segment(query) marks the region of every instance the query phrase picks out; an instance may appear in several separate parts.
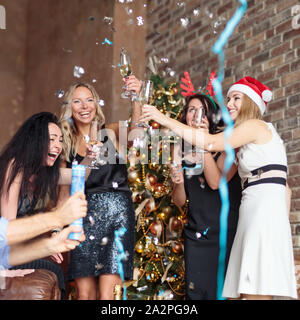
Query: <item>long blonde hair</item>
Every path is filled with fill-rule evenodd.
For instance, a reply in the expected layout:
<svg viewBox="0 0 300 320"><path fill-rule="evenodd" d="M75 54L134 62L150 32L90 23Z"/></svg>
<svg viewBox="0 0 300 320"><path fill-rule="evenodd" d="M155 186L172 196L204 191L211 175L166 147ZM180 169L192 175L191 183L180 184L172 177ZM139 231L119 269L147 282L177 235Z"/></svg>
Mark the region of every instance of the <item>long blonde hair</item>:
<svg viewBox="0 0 300 320"><path fill-rule="evenodd" d="M235 127L242 123L243 122L250 119L257 119L261 120L263 118L260 110L256 103L245 94L244 94L242 98L242 104L237 117L234 125Z"/></svg>
<svg viewBox="0 0 300 320"><path fill-rule="evenodd" d="M82 82L78 82L71 85L66 93L62 104L61 113L59 121L60 122L64 140L63 145L63 152L62 156L65 161L70 161L70 156L75 156L77 152L77 145L79 134L72 116L72 100L75 90L80 87L84 87L90 90L93 96L95 102L96 108L96 113L94 119L99 121L101 126L105 123L105 117L102 110L101 106L99 104L100 99L98 94L93 86L87 83Z"/></svg>

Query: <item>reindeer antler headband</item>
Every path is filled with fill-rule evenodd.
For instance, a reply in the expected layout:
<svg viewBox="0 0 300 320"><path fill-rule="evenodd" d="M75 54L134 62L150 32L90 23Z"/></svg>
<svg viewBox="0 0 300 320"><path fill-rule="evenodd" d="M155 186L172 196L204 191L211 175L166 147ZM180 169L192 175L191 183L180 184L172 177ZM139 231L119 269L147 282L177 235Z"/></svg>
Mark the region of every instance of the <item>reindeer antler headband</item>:
<svg viewBox="0 0 300 320"><path fill-rule="evenodd" d="M192 96L198 93L206 95L213 103L216 109L217 109L215 103L212 98L215 94L213 88L212 82L215 77L215 72L211 72L208 84L204 92L196 92L193 85L188 72L184 72L184 77L181 78L181 82L180 87L181 87L183 91L182 90L181 94L186 97Z"/></svg>

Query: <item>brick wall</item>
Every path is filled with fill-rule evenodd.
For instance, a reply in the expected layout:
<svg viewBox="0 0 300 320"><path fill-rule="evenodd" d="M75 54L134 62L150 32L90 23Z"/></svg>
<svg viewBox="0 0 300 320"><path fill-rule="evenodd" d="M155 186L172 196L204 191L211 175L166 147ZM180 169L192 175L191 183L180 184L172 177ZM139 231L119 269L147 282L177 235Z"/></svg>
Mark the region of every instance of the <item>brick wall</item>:
<svg viewBox="0 0 300 320"><path fill-rule="evenodd" d="M293 28L293 22L300 25L300 9L298 12L299 16L292 16L292 8L300 4L300 0L249 0L246 14L235 30L225 48L225 78L223 84L224 90L235 81L244 76L249 75L255 77L273 89L274 99L269 105L265 120L273 123L277 129L285 143L288 157L289 173L288 181L293 193L290 218L295 252L300 253L300 85L300 29ZM178 82L184 71L189 70L195 88L204 85L211 70L218 71L218 59L211 51L212 46L239 4L239 1L227 0L210 1L200 0L148 0L148 6L147 56L156 55L161 61L160 70L168 76L172 70L175 74L173 78Z"/></svg>

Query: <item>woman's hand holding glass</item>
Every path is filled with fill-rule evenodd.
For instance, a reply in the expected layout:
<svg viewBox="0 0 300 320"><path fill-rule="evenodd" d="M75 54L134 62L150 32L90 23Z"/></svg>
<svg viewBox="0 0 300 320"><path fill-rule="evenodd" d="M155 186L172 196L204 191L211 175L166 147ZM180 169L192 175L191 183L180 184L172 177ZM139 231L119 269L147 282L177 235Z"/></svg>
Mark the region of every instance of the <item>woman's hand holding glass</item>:
<svg viewBox="0 0 300 320"><path fill-rule="evenodd" d="M170 166L170 176L173 183L178 184L184 183L184 177L182 167L181 165L174 163L173 162Z"/></svg>
<svg viewBox="0 0 300 320"><path fill-rule="evenodd" d="M209 124L208 120L206 116L203 108L199 108L195 114L192 122L192 126L195 128L200 128L206 130L208 133L209 128Z"/></svg>
<svg viewBox="0 0 300 320"><path fill-rule="evenodd" d="M154 120L154 121L159 123L163 125L163 121L166 116L159 111L156 107L148 104L144 104L143 106L142 104L142 114L140 118L139 117L139 122L146 122L150 120Z"/></svg>
<svg viewBox="0 0 300 320"><path fill-rule="evenodd" d="M137 79L134 75L132 75L122 79L124 83L124 84L129 91L134 92L136 96L139 96L142 86L142 81Z"/></svg>
<svg viewBox="0 0 300 320"><path fill-rule="evenodd" d="M85 141L87 144L87 148L86 155L87 153L87 158L92 159L92 160L88 168L93 169L99 169L99 168L102 164L101 160L99 158L102 145L100 141L100 134L99 121L95 120L93 120L90 125L90 130L89 135L85 135L84 137Z"/></svg>

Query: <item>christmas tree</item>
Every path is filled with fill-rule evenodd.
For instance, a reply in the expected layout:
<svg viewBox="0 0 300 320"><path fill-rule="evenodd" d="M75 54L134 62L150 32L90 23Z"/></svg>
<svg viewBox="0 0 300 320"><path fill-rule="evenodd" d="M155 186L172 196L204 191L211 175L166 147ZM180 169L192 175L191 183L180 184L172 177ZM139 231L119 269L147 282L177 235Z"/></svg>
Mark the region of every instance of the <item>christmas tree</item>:
<svg viewBox="0 0 300 320"><path fill-rule="evenodd" d="M171 202L172 183L169 174L169 165L172 160L170 149L178 140L165 128L161 128L157 122L150 121L150 130L145 131L145 137L149 140L151 137L151 143L139 145L134 144L129 150L129 158L128 178L136 215L136 237L134 271L134 281L127 283L127 293L128 299L156 299L175 300L184 299L184 267L182 230L186 220L186 209L178 207ZM165 84L163 78L156 74L152 74L151 79L154 84L154 94L151 102L162 112L168 116L177 119L180 114L184 104L184 100L180 94L177 83ZM167 159L162 158L167 154ZM156 137L156 143L152 142Z"/></svg>

